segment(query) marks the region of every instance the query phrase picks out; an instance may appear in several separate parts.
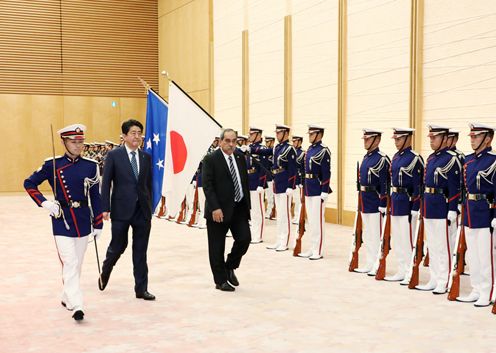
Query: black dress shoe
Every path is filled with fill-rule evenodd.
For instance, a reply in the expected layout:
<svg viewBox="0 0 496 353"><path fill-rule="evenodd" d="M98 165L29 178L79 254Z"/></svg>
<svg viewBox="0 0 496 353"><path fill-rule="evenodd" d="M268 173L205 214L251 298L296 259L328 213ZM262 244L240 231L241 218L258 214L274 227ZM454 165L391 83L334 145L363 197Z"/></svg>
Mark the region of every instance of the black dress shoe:
<svg viewBox="0 0 496 353"><path fill-rule="evenodd" d="M235 291L235 288L228 283L229 282L225 282L221 284L216 284L216 289L218 289L222 291L226 291L231 292Z"/></svg>
<svg viewBox="0 0 496 353"><path fill-rule="evenodd" d="M147 291L146 291L142 293L136 293L136 298L140 299L149 300L155 300L156 298L155 296Z"/></svg>
<svg viewBox="0 0 496 353"><path fill-rule="evenodd" d="M105 289L108 283L110 275L110 273L102 272L99 277L98 284L99 289L102 291Z"/></svg>
<svg viewBox="0 0 496 353"><path fill-rule="evenodd" d="M230 269L231 270L227 270L227 279L230 285L231 284L233 286L239 286L239 282L234 272L234 270Z"/></svg>
<svg viewBox="0 0 496 353"><path fill-rule="evenodd" d="M83 320L84 316L84 312L81 310L77 310L73 315L74 320L79 321Z"/></svg>

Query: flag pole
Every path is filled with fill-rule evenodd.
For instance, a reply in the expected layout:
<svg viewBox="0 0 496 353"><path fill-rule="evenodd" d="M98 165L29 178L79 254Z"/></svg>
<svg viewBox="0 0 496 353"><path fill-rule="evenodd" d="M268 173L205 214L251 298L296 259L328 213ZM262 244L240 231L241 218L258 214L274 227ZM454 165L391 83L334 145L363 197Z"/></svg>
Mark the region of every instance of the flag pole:
<svg viewBox="0 0 496 353"><path fill-rule="evenodd" d="M136 76L137 78L145 89L145 94L147 94L151 87L146 81L139 76Z"/></svg>

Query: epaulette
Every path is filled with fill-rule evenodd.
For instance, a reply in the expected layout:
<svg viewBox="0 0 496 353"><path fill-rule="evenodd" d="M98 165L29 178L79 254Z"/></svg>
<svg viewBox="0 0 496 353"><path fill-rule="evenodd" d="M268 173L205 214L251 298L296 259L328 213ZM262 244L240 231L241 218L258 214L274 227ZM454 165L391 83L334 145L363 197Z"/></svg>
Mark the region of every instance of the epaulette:
<svg viewBox="0 0 496 353"><path fill-rule="evenodd" d="M409 150L416 156L420 156L420 154L412 149L413 150Z"/></svg>
<svg viewBox="0 0 496 353"><path fill-rule="evenodd" d="M64 156L62 155L58 155L54 157L49 157L44 160L45 161L50 161L54 159L54 158L57 159L61 158Z"/></svg>
<svg viewBox="0 0 496 353"><path fill-rule="evenodd" d="M451 150L447 150L447 153L453 156L457 156L457 153Z"/></svg>
<svg viewBox="0 0 496 353"><path fill-rule="evenodd" d="M95 160L90 158L84 157L80 157L83 159L94 163L98 164L98 161Z"/></svg>
<svg viewBox="0 0 496 353"><path fill-rule="evenodd" d="M324 148L328 148L327 145L326 145L322 143L321 142L321 146Z"/></svg>
<svg viewBox="0 0 496 353"><path fill-rule="evenodd" d="M496 151L492 150L487 152L489 153L487 154L496 155Z"/></svg>
<svg viewBox="0 0 496 353"><path fill-rule="evenodd" d="M387 157L386 153L383 152L379 150L378 152L380 156L381 155L383 157Z"/></svg>

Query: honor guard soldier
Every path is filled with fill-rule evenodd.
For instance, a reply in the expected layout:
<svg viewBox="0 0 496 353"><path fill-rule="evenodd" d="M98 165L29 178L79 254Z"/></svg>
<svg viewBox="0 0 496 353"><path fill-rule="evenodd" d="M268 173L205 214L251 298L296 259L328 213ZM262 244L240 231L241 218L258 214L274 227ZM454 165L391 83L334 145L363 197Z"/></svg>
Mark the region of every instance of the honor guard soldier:
<svg viewBox="0 0 496 353"><path fill-rule="evenodd" d="M264 205L264 217L268 219L274 204L273 197L273 187L272 176L270 171L272 168L272 161L273 157L272 155L274 138L265 136L266 145L262 145L262 129L255 127L250 127L248 139L250 152L252 156L259 160L266 172L265 177L265 181L263 186L265 194L267 198L267 209L268 215L266 214ZM253 203L251 207L254 207ZM262 199L263 201L263 194Z"/></svg>
<svg viewBox="0 0 496 353"><path fill-rule="evenodd" d="M429 264L430 280L426 285L417 285L416 289L428 291L432 290L434 294L446 294L451 265L453 246L451 245L449 228L450 224L455 224L457 220L458 203L460 196L460 173L461 167L459 159L456 153L449 149L448 142L449 127L435 125L428 125L430 142L430 147L434 151L428 158L425 165L424 180L424 196L422 201L421 210L424 221L426 240L430 260Z"/></svg>
<svg viewBox="0 0 496 353"><path fill-rule="evenodd" d="M62 271L63 287L61 303L66 309L74 311L73 317L77 322L84 318L82 293L80 287L80 278L81 268L90 235L96 239L101 235L103 223L99 185L99 175L97 162L80 156L83 149L85 126L81 124L73 124L58 131L66 151L64 155L46 159L42 166L24 181L24 188L39 207L46 209L52 217L52 227L59 258L62 264ZM53 191L55 198L54 202L49 200L39 191L38 186L47 180Z"/></svg>
<svg viewBox="0 0 496 353"><path fill-rule="evenodd" d="M365 267L355 269L355 272L364 273L375 276L373 269L374 264L379 254L382 229L382 216L386 211L388 187L390 184L390 170L391 162L388 156L379 150L379 146L383 132L371 129L363 129L363 138L364 147L367 153L363 158L359 171L360 197L361 202L358 206L361 216L363 224L363 238L366 250L366 254L367 262Z"/></svg>
<svg viewBox="0 0 496 353"><path fill-rule="evenodd" d="M276 136L279 143L273 148L273 162L272 169L274 194L277 217L277 239L275 243L266 248L278 251L284 251L288 250L291 224L289 211L290 211L292 195L296 184L296 153L293 147L289 143L289 137L290 127L282 124L276 124ZM272 151L268 150L259 150L254 153L268 155Z"/></svg>
<svg viewBox="0 0 496 353"><path fill-rule="evenodd" d="M308 132L310 145L305 154L305 159L304 164L305 168L304 179L305 204L308 223L308 232L311 243L310 248L307 252L299 253L299 257L309 258L311 260L317 260L323 258L322 253L324 237L325 209L326 200L331 192L330 185L330 176L331 172L330 167L331 154L328 148L322 142L322 138L324 134L324 128L316 125L308 125Z"/></svg>
<svg viewBox="0 0 496 353"><path fill-rule="evenodd" d="M273 164L273 154L267 155L261 155L261 161L265 168L269 171L267 174L267 182L266 186L265 191L267 202L265 216L266 219L276 219L272 216L273 210L275 214L273 180L273 176L271 171ZM272 152L275 142L275 138L271 136L265 136L265 146L269 148Z"/></svg>
<svg viewBox="0 0 496 353"><path fill-rule="evenodd" d="M412 150L412 136L415 129L409 128L393 128L394 133L392 137L398 151L393 157L391 164L391 179L392 185L391 192L391 229L392 247L395 251L398 264L398 269L396 274L392 276L386 276L384 280L391 281L402 281L402 284L407 284L405 280L405 275L410 262L413 249L413 236L416 226L420 204L420 196L424 167L423 159L419 154Z"/></svg>
<svg viewBox="0 0 496 353"><path fill-rule="evenodd" d="M296 182L296 186L294 198L294 216L292 222L294 224L298 224L302 205L301 202L301 198L304 197L302 184L303 180L303 175L305 171L304 160L305 154L302 148L303 137L293 135L292 140L296 153L296 163L297 167Z"/></svg>
<svg viewBox="0 0 496 353"><path fill-rule="evenodd" d="M464 190L466 194L464 223L467 248L466 257L467 263L470 269L470 281L473 291L467 296L461 296L456 299L462 302L475 302L474 306L481 307L488 306L494 293L494 236L491 232L496 225L494 203L496 179L496 154L491 147L491 143L494 136L494 129L486 125L475 123L470 125L470 133L471 147L475 152L466 156L463 172Z"/></svg>
<svg viewBox="0 0 496 353"><path fill-rule="evenodd" d="M247 153L246 155L248 178L249 187L251 202L251 209L250 213L251 217L251 235L252 239L250 243L254 244L263 242L264 220L264 186L266 183L266 174L267 172L261 164L254 156Z"/></svg>
<svg viewBox="0 0 496 353"><path fill-rule="evenodd" d="M459 171L460 185L463 183L463 166L465 162L465 156L463 152L456 147L459 137L459 131L453 130L455 129L450 129L448 135L448 146L450 150L456 153L460 163L458 164L461 166ZM450 237L450 244L452 251L456 251L455 246L457 230L459 222L459 217L461 208L460 204L460 200L458 200L457 218L457 222L451 222L449 227Z"/></svg>

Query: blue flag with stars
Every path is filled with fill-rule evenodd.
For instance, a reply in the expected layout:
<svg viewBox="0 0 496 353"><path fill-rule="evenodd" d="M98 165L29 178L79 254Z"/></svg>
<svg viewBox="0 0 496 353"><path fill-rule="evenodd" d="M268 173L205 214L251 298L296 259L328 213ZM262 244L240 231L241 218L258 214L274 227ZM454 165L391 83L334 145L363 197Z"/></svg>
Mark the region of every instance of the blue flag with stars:
<svg viewBox="0 0 496 353"><path fill-rule="evenodd" d="M166 145L168 110L168 105L166 101L149 88L147 96L147 106L144 151L152 156L152 210L155 210L161 199L164 173L164 166L166 150Z"/></svg>

